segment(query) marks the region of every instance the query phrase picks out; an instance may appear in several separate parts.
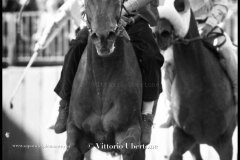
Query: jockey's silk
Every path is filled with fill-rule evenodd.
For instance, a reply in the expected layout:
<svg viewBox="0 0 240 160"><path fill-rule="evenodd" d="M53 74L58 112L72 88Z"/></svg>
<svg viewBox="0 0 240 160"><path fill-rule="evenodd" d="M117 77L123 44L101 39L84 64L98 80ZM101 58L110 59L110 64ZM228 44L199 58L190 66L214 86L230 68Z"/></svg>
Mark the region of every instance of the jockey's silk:
<svg viewBox="0 0 240 160"><path fill-rule="evenodd" d="M215 26L222 22L226 16L228 11L228 0L189 0L191 7L192 11L193 9L194 15L196 20L203 20L207 19L206 22L208 24L214 27ZM160 0L159 3L160 7L161 6L168 0Z"/></svg>
<svg viewBox="0 0 240 160"><path fill-rule="evenodd" d="M152 4L151 2L150 4L149 4L146 6L140 9L138 12L142 18L146 20L151 26L156 26L158 17L159 17L159 12L158 14L157 6L153 5Z"/></svg>
<svg viewBox="0 0 240 160"><path fill-rule="evenodd" d="M189 0L192 9L197 20L202 20L208 18L206 22L208 24L212 26L215 26L221 22L222 22L226 15L228 10L228 0ZM82 18L82 13L84 10L84 1L82 0L68 0L62 5L60 9L61 11L65 11L74 21L76 25L81 27L81 28L86 24L82 21L81 16ZM144 20L145 19L151 26L155 26L156 24L157 19L159 15L158 14L157 7L160 3L161 6L165 0L153 0L151 3L138 10L138 12Z"/></svg>
<svg viewBox="0 0 240 160"><path fill-rule="evenodd" d="M207 18L207 19L206 23L214 27L215 26L222 22L226 16L228 11L228 0L189 0L190 4L195 16L196 20L203 20Z"/></svg>

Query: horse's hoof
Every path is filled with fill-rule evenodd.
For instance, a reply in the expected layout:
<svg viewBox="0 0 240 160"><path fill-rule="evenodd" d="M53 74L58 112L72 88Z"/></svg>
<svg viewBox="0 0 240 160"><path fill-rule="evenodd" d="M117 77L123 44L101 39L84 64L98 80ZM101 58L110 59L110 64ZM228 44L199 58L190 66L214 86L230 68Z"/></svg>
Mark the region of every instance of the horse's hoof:
<svg viewBox="0 0 240 160"><path fill-rule="evenodd" d="M170 156L169 160L182 160L182 158L183 160L182 155L177 154L174 154L170 155Z"/></svg>
<svg viewBox="0 0 240 160"><path fill-rule="evenodd" d="M70 148L66 151L65 152L63 158L63 160L81 160L82 159L82 155L77 148L73 147L75 148Z"/></svg>

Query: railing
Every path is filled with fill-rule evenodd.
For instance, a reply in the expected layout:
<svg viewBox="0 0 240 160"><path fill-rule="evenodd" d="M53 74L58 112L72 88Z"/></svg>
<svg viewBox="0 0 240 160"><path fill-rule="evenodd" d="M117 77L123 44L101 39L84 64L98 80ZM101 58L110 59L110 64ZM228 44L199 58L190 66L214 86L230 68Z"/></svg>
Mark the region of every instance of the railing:
<svg viewBox="0 0 240 160"><path fill-rule="evenodd" d="M22 22L21 31L23 36L20 37L17 33L19 26L17 22L17 17L18 13L2 13L2 31L3 39L2 58L3 62L7 63L11 65L25 65L30 59L33 53L34 43L35 45L36 40L34 40L34 36L38 29L40 18L40 12L23 12L22 17ZM64 26L60 32L49 45L47 48L40 52L35 61L33 65L55 65L62 64L65 55L69 47L69 35L74 34L73 23L69 20Z"/></svg>
<svg viewBox="0 0 240 160"><path fill-rule="evenodd" d="M2 58L3 62L12 65L26 65L30 58L33 53L33 49L35 41L34 42L33 35L37 32L38 28L39 20L40 16L40 12L23 12L22 17L22 26L23 32L22 30L23 36L22 40L17 34L17 30L19 26L17 22L17 13L2 13L2 33L3 37ZM74 35L73 23L69 20L57 36L49 46L38 55L36 61L35 59L34 65L55 65L62 64L65 55L69 47L69 39L70 41L69 35ZM238 44L238 11L237 7L233 5L232 9L230 11L223 27L235 44Z"/></svg>

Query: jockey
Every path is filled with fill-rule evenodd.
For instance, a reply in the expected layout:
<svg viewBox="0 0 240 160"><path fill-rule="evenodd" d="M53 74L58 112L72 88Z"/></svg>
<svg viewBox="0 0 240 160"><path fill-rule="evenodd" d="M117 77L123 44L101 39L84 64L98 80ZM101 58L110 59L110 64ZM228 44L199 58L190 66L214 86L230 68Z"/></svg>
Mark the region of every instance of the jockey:
<svg viewBox="0 0 240 160"><path fill-rule="evenodd" d="M221 30L218 28L213 28L220 24L225 18L228 12L228 0L189 0L190 5L196 19L200 34L203 38L207 40L207 42L216 47L219 54L220 60L221 65L228 75L231 81L232 86L233 90L234 99L236 106L238 103L238 83L237 76L238 78L238 73L237 62L238 64L237 55L237 49L232 43L229 36L225 33L221 36L215 39L211 39L207 37L213 32L221 33ZM171 101L170 96L170 92L171 84L174 78L174 71L172 67L174 62L173 59L173 52L168 53L167 57L164 62L172 65L166 65L168 73L166 86L166 92L168 101ZM173 119L172 114L170 109L168 119L165 123L160 126L163 128L169 128L173 123Z"/></svg>
<svg viewBox="0 0 240 160"><path fill-rule="evenodd" d="M153 115L152 113L154 101L158 99L159 95L162 91L161 80L161 71L160 69L163 64L164 59L160 52L152 34L149 24L152 26L156 26L158 0L127 0L124 4L126 11L123 8L122 13L124 20L129 22L125 28L129 35L139 63L142 72L143 82L143 96L142 117L143 121L142 126L142 131L141 142L144 144L150 144L151 130L153 122ZM81 54L84 50L87 44L88 38L88 30L86 26L77 33L76 39L71 41L69 50L65 57L60 79L54 91L61 97L59 113L55 127L55 133L61 133L66 130L66 126L69 108L68 108L73 81L81 58ZM59 12L54 22L53 22L47 26L40 40L36 43L35 50L36 51L43 49L46 47L58 32L67 19L72 18L76 24L81 27L82 23L82 18L84 11L84 0L68 0L59 8Z"/></svg>

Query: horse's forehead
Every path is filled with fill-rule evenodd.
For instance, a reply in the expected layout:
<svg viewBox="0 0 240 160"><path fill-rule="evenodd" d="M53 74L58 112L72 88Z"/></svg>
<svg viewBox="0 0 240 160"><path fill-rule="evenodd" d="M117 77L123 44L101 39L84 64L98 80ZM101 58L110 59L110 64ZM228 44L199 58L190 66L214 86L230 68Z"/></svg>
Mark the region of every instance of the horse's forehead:
<svg viewBox="0 0 240 160"><path fill-rule="evenodd" d="M117 18L120 16L121 2L123 0L85 0L86 13L91 26L93 31L95 32L98 31L104 31L107 29L111 28L111 29L115 28L117 22Z"/></svg>
<svg viewBox="0 0 240 160"><path fill-rule="evenodd" d="M92 7L99 9L104 9L108 7L111 8L118 7L120 6L120 2L123 0L85 0L85 4L90 5Z"/></svg>

